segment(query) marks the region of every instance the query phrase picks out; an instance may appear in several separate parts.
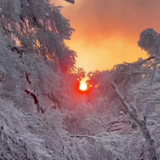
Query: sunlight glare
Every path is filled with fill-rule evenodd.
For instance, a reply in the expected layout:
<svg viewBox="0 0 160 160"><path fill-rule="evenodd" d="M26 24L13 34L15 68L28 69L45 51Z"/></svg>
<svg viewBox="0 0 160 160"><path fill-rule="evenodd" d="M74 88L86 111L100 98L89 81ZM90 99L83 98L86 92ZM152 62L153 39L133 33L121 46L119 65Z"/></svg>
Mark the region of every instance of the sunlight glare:
<svg viewBox="0 0 160 160"><path fill-rule="evenodd" d="M82 91L86 91L87 89L87 84L84 82L83 81L80 85L79 89Z"/></svg>

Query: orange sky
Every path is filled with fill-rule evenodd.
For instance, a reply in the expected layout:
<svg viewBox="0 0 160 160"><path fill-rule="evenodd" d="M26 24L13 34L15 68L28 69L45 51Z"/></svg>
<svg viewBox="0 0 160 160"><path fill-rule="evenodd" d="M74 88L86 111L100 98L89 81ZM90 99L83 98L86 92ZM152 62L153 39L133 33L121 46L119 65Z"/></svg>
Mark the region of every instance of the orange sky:
<svg viewBox="0 0 160 160"><path fill-rule="evenodd" d="M69 47L73 50L76 51L78 56L77 61L77 67L83 67L86 71L103 70L111 69L114 65L125 62L131 62L136 61L139 57L147 57L147 54L143 51L137 46L137 42L139 39L139 35L141 31L147 28L153 28L160 33L160 1L158 0L76 0L74 5L66 2L63 0L50 0L57 5L63 5L62 13L66 18L70 20L72 28L76 29L75 30L70 41L66 42Z"/></svg>

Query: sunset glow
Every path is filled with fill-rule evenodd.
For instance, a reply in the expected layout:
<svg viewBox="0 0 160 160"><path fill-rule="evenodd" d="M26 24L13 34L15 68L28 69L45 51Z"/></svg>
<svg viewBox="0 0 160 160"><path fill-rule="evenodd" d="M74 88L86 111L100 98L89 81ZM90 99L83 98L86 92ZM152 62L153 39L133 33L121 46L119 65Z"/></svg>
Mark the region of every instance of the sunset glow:
<svg viewBox="0 0 160 160"><path fill-rule="evenodd" d="M81 82L83 83L80 83L80 85L79 89L82 91L86 91L88 88L86 83L85 82Z"/></svg>
<svg viewBox="0 0 160 160"><path fill-rule="evenodd" d="M51 0L52 3L63 6L62 13L66 18L70 20L71 25L76 31L73 33L70 41L66 41L66 45L76 52L78 56L76 66L82 68L87 72L97 70L101 71L105 70L112 69L114 65L120 64L124 62L132 62L137 61L141 57L146 59L148 55L138 47L137 42L139 40L139 36L142 31L147 28L154 28L158 32L160 32L160 26L159 19L160 9L159 11L160 4L158 0L133 0L130 1L126 0L119 1L115 0L107 0L103 1L91 0L86 1L84 0L76 0L74 5L62 0ZM151 19L147 17L151 17Z"/></svg>

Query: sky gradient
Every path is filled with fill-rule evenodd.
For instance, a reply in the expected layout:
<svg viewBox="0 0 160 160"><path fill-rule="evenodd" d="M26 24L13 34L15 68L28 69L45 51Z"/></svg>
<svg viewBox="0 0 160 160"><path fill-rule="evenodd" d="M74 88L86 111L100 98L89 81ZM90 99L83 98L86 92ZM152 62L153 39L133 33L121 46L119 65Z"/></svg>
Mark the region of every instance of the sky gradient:
<svg viewBox="0 0 160 160"><path fill-rule="evenodd" d="M137 60L141 57L145 58L148 55L137 46L137 42L139 39L139 35L144 29L149 28L154 28L158 32L160 32L160 1L158 0L76 0L74 5L66 2L63 0L52 0L50 1L56 5L63 5L62 13L64 17L70 20L71 25L75 30L71 38L71 40L66 42L67 46L69 46L72 50L76 51L78 56L77 61L77 67L81 67L85 69L85 71L104 70L112 69L114 65L119 64L125 62L133 62Z"/></svg>

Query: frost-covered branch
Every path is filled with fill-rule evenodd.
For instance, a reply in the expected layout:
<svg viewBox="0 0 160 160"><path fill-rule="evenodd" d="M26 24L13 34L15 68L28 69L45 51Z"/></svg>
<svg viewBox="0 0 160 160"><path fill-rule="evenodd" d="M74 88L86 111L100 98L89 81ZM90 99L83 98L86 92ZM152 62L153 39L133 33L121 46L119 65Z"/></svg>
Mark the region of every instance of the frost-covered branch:
<svg viewBox="0 0 160 160"><path fill-rule="evenodd" d="M116 93L119 98L123 104L127 114L129 115L131 119L133 119L136 124L138 125L144 136L148 145L149 153L150 151L150 156L151 160L158 160L157 157L156 150L155 146L154 141L151 137L150 133L146 125L146 121L144 120L140 120L138 117L137 112L133 106L127 102L122 94L114 82L110 80L108 80Z"/></svg>

